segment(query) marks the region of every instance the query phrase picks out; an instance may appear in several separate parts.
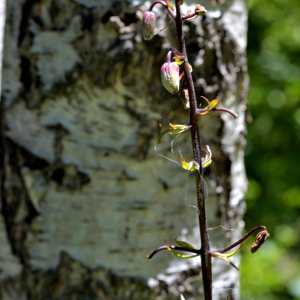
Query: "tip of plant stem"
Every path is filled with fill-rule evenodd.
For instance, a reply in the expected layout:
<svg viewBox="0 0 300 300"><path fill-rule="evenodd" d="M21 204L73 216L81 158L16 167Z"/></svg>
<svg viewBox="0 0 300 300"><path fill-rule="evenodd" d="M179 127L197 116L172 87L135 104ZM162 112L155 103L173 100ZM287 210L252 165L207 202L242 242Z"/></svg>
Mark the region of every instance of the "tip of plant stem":
<svg viewBox="0 0 300 300"><path fill-rule="evenodd" d="M262 245L270 236L270 235L267 230L266 230L259 232L256 237L255 241L251 247L251 252L254 253L259 249Z"/></svg>

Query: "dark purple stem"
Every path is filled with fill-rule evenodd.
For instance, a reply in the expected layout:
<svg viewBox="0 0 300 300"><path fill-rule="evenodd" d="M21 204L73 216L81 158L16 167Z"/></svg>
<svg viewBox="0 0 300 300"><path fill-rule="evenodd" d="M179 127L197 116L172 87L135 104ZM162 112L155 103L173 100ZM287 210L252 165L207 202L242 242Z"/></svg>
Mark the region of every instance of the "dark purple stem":
<svg viewBox="0 0 300 300"><path fill-rule="evenodd" d="M212 108L208 110L211 111L222 111L226 112L230 114L235 118L238 118L238 114L237 114L229 109L225 108ZM197 109L197 113L199 114L203 113L207 111L207 109Z"/></svg>
<svg viewBox="0 0 300 300"><path fill-rule="evenodd" d="M192 14L187 15L183 17L182 16L182 21L188 20L188 19L192 18L197 15L196 13L192 13Z"/></svg>
<svg viewBox="0 0 300 300"><path fill-rule="evenodd" d="M193 249L185 247L173 246L169 246L170 248L175 250L189 252L197 254L200 254L201 252L201 250ZM163 250L166 250L167 248L166 246L162 246L158 248L151 252L147 257L147 258L151 259L155 254Z"/></svg>
<svg viewBox="0 0 300 300"><path fill-rule="evenodd" d="M149 9L149 11L153 11L152 10L156 4L160 4L164 6L167 10L173 19L174 18L176 17L174 13L170 7L163 1L154 1L151 5Z"/></svg>
<svg viewBox="0 0 300 300"><path fill-rule="evenodd" d="M215 252L224 253L230 250L243 242L254 232L261 229L267 230L265 226L258 226L249 231L246 235L236 242L229 246L223 249L215 251L212 252Z"/></svg>
<svg viewBox="0 0 300 300"><path fill-rule="evenodd" d="M199 168L198 170L194 172L196 180L197 194L197 200L199 212L199 222L201 242L201 265L205 300L212 300L212 268L210 250L210 244L207 225L207 219L205 203L204 188L203 174L201 160L201 153L200 138L198 124L197 104L194 86L188 62L184 36L182 28L182 21L179 2L181 0L175 0L176 8L176 26L179 45L179 50L182 56L185 56L185 60L183 64L185 72L186 81L189 93L190 107L190 118L191 134L193 149L194 161L198 164Z"/></svg>

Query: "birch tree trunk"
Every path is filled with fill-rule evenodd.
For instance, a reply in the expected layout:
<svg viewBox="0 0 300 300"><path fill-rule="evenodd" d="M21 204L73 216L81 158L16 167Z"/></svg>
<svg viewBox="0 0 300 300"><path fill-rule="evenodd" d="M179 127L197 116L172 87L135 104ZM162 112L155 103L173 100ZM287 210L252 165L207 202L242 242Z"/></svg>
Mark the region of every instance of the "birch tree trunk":
<svg viewBox="0 0 300 300"><path fill-rule="evenodd" d="M159 73L169 47L176 46L174 24L148 42L143 41L141 34L141 18L149 3L121 0L7 0L2 80L1 139L1 197L2 209L0 229L1 244L0 259L0 287L1 299L153 299L159 294L165 299L179 299L179 292L184 292L186 299L199 297L202 289L199 258L182 261L174 258L168 253L159 253L150 261L145 258L148 253L162 244L168 236L170 245L177 235L199 247L197 223L196 190L193 175L185 172L180 166L159 155L164 155L178 162L179 150L188 161L192 158L190 134L183 134L172 140L165 137L160 145L155 146L159 132L158 120L161 116L163 123L185 124L189 118L178 97L169 95L161 85ZM206 172L208 219L210 231L213 249L225 246L238 237L243 227L244 197L246 182L243 159L246 101L248 82L245 54L247 19L246 0L206 0L202 3L208 11L208 15L186 23L184 27L188 51L198 96L203 95L211 100L218 96L222 104L238 113L239 117L236 121L229 115L216 113L202 116L200 122L202 145L209 145L213 153L213 164ZM237 271L222 261L214 260L214 299L238 299L239 276ZM157 29L164 27L169 18L155 7L158 18ZM185 0L184 14L196 4ZM237 230L226 230L218 225ZM234 262L239 266L239 257Z"/></svg>

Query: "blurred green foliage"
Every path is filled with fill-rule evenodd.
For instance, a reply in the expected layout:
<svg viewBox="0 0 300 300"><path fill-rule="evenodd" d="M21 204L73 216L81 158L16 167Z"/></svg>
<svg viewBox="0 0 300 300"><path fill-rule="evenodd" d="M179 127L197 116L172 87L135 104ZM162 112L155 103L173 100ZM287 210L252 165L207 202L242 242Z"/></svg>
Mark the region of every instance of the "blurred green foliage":
<svg viewBox="0 0 300 300"><path fill-rule="evenodd" d="M246 197L247 203L247 212L245 218L247 231L258 225L265 225L272 236L257 253L251 254L249 250L254 238L246 245L247 249L243 251L241 274L241 299L246 300L250 299L271 300L300 299L300 174L299 170L300 157L300 0L249 0L248 64L251 82L249 97L250 112L254 121L248 125L248 144L246 148L246 165L249 182L249 189Z"/></svg>

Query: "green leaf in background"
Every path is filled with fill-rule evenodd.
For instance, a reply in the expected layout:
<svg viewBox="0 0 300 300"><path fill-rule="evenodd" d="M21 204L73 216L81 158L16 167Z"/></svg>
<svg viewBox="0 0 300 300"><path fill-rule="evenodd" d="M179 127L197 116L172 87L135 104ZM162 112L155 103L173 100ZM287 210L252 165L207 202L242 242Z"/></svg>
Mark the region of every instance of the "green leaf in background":
<svg viewBox="0 0 300 300"><path fill-rule="evenodd" d="M253 122L248 124L247 144L245 154L245 161L248 179L250 183L246 197L247 207L245 218L246 231L260 224L266 225L272 238L264 243L264 251L259 251L254 255L245 251L242 255L241 280L241 299L246 300L258 299L265 300L300 299L300 288L297 288L300 266L300 183L299 161L300 137L300 30L300 9L299 0L276 0L272 1L248 0L249 13L248 40L247 54L248 58L248 67L251 83L248 101Z"/></svg>

